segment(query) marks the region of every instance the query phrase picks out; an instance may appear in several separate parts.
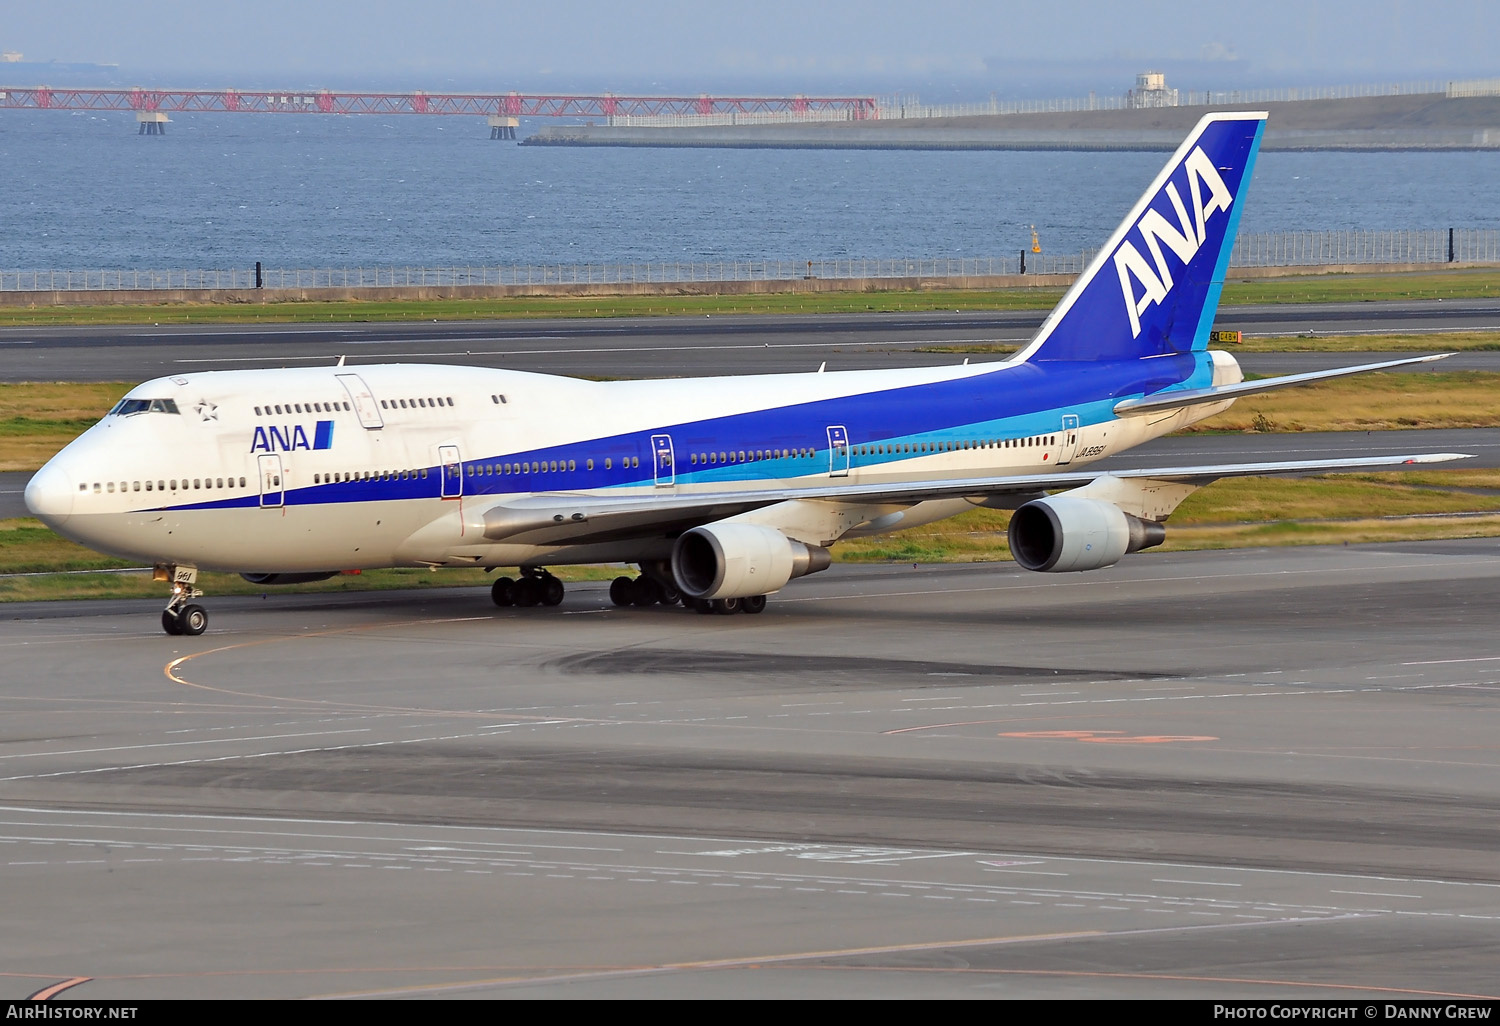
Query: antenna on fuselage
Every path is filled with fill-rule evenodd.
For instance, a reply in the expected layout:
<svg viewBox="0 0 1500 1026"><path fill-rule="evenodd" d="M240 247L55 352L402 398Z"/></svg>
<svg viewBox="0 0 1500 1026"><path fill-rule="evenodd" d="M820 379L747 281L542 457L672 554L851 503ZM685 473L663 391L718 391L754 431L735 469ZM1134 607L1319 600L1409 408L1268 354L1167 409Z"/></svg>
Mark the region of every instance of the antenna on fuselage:
<svg viewBox="0 0 1500 1026"><path fill-rule="evenodd" d="M822 374L826 369L827 363L825 361L821 363L817 373Z"/></svg>
<svg viewBox="0 0 1500 1026"><path fill-rule="evenodd" d="M345 361L346 357L343 355L341 355L338 360L336 366L341 367L345 366Z"/></svg>

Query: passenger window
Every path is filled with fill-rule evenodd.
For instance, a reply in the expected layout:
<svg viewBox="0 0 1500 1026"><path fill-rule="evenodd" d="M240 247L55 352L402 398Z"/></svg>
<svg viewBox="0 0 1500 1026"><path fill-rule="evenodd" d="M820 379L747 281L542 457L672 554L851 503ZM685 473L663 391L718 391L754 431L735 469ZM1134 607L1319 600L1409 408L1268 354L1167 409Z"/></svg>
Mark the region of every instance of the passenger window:
<svg viewBox="0 0 1500 1026"><path fill-rule="evenodd" d="M605 461L605 470L612 470L612 458L607 457Z"/></svg>
<svg viewBox="0 0 1500 1026"><path fill-rule="evenodd" d="M588 459L586 464L587 470L592 471L594 470L594 459Z"/></svg>

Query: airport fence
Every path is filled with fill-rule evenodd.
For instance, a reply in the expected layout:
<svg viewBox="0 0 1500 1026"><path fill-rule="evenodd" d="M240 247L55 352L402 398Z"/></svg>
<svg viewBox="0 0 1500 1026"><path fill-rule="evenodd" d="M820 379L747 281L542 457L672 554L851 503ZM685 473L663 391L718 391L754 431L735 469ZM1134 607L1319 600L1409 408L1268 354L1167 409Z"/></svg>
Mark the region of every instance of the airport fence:
<svg viewBox="0 0 1500 1026"><path fill-rule="evenodd" d="M562 285L684 284L747 281L790 281L800 279L912 279L936 280L1035 274L1080 274L1097 250L1066 254L1028 253L1005 257L894 259L745 260L674 262L511 265L422 266L136 270L0 270L0 292L134 291L272 289ZM1231 254L1231 267L1289 267L1346 265L1500 264L1500 229L1437 229L1429 230L1290 232L1240 235Z"/></svg>
<svg viewBox="0 0 1500 1026"><path fill-rule="evenodd" d="M1500 263L1500 229L1440 229L1434 230L1383 231L1299 232L1267 233L1239 236L1231 255L1231 267L1263 267L1362 264Z"/></svg>

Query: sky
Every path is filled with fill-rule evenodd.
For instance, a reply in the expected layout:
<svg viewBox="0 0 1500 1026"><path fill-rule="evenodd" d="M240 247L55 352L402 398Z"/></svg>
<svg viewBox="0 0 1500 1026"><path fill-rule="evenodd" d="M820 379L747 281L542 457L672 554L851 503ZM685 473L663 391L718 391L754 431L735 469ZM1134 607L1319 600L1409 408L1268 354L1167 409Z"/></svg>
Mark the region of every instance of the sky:
<svg viewBox="0 0 1500 1026"><path fill-rule="evenodd" d="M751 88L770 93L916 94L928 102L968 99L1123 93L1138 70L1166 70L1169 85L1192 89L1382 83L1500 76L1500 4L1492 0L1242 0L1237 4L1175 0L1047 0L1027 3L888 0L757 0L753 3L671 0L532 0L423 0L266 0L216 4L193 0L50 0L46 4L0 0L0 50L22 52L27 61L85 61L120 65L115 85L467 89L537 93L576 90L691 94Z"/></svg>

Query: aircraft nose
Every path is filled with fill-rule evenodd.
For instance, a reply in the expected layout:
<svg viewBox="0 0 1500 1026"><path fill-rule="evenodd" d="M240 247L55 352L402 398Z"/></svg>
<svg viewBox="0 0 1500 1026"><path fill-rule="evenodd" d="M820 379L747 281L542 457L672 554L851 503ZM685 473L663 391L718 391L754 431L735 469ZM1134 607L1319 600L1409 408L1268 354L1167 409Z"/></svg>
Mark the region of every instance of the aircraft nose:
<svg viewBox="0 0 1500 1026"><path fill-rule="evenodd" d="M50 462L34 475L26 486L24 496L25 504L31 513L46 522L50 522L64 519L71 514L74 501L74 484L68 474L54 464Z"/></svg>

